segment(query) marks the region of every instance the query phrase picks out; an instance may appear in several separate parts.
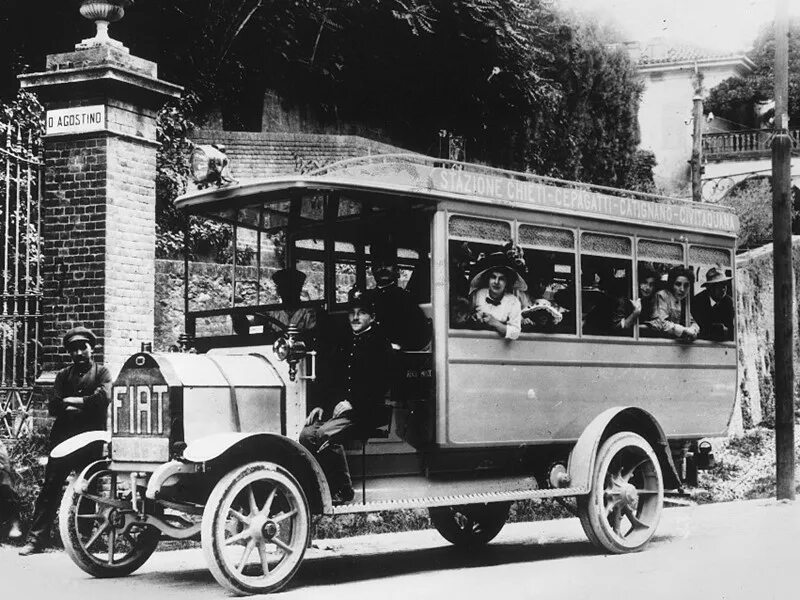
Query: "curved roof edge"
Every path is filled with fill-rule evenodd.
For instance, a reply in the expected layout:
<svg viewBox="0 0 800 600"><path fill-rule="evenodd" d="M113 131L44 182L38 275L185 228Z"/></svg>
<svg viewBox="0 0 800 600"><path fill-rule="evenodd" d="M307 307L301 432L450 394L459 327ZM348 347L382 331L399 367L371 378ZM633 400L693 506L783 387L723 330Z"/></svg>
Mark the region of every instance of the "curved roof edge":
<svg viewBox="0 0 800 600"><path fill-rule="evenodd" d="M440 199L457 199L512 207L549 209L564 212L636 219L644 222L735 234L739 222L733 211L725 207L663 196L565 180L468 163L408 154L385 154L343 160L303 175L280 176L192 192L176 199L176 208L192 211L202 206L211 206L244 204L256 197L268 198L275 193L298 189L322 190L345 189L423 196Z"/></svg>

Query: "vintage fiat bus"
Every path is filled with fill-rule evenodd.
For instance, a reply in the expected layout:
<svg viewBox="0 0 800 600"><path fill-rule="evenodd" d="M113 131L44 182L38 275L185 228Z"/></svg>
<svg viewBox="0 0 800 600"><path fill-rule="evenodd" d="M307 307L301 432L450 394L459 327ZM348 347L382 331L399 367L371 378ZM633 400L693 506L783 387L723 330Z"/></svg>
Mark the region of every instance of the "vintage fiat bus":
<svg viewBox="0 0 800 600"><path fill-rule="evenodd" d="M643 549L659 524L665 490L676 490L710 459L703 438L724 434L733 409L737 380L736 332L675 338L655 336L644 315L627 327L605 327L597 314L635 301L647 275L656 294L670 284L666 276L675 265L690 269L692 289L679 319L690 325L692 296L701 292L710 271L732 291L737 217L723 208L413 155L385 155L346 160L309 173L238 183L223 174L224 158L198 155L195 168L220 181L176 200L177 209L228 231L232 251L214 268L195 257L186 261L186 334L180 352L139 352L127 360L114 384L109 431L84 433L53 450L58 456L100 443L107 452L72 481L61 506L60 529L68 554L86 571L100 577L127 575L149 558L160 538L198 538L215 580L237 594L278 591L295 575L310 542L313 516L413 508L428 508L433 525L454 545L487 544L502 528L513 500L572 497L586 535L602 552L621 553ZM374 243L389 238L396 247L400 284L424 313L430 328L427 346L395 351L383 427L346 447L356 493L354 500L336 506L317 457L297 442L310 406L325 396L331 358L326 338L347 330L347 292L354 284L371 287ZM518 339L507 339L470 318L469 282L479 259L509 247L520 247L529 305L548 307L544 328L529 310ZM276 294L270 275L289 266L305 274L299 307L316 312L317 331L288 327L278 314L286 308Z"/></svg>

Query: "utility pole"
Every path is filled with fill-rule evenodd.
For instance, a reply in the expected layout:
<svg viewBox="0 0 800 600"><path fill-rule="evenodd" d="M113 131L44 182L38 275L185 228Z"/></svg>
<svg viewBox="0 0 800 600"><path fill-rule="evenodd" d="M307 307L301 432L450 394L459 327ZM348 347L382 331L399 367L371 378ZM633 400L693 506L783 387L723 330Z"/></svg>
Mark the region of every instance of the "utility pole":
<svg viewBox="0 0 800 600"><path fill-rule="evenodd" d="M693 142L692 153L690 162L691 166L692 196L692 201L699 202L702 200L702 133L703 109L702 86L702 76L695 63L695 94L693 98Z"/></svg>
<svg viewBox="0 0 800 600"><path fill-rule="evenodd" d="M787 0L776 0L775 41L775 114L772 154L774 297L775 405L777 499L795 500L794 413L793 314L794 283L792 261L791 208L790 177L791 140L788 133L788 20Z"/></svg>

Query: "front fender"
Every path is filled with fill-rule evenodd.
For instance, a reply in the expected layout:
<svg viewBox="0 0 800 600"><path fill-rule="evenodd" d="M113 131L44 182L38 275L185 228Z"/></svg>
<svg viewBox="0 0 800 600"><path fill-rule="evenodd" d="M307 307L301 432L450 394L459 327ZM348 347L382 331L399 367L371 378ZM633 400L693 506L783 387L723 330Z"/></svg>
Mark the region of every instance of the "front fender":
<svg viewBox="0 0 800 600"><path fill-rule="evenodd" d="M183 459L193 463L205 464L210 462L233 461L232 466L237 466L248 462L261 461L275 462L290 471L305 490L313 509L327 514L332 512L331 494L326 478L316 458L298 442L279 434L262 432L256 433L230 432L211 435L194 441L187 446L183 453Z"/></svg>
<svg viewBox="0 0 800 600"><path fill-rule="evenodd" d="M661 426L652 414L645 410L635 407L612 407L597 415L584 430L570 454L568 469L572 486L590 490L592 475L594 471L596 456L601 442L614 432L626 430L634 432L645 438L652 447L658 459L664 477L665 487L680 487L680 481L676 471L666 436Z"/></svg>
<svg viewBox="0 0 800 600"><path fill-rule="evenodd" d="M108 444L111 440L111 433L106 430L93 430L78 434L58 444L50 453L50 457L56 459L65 458L86 447L93 443L102 442Z"/></svg>
<svg viewBox="0 0 800 600"><path fill-rule="evenodd" d="M83 494L87 492L87 485L89 481L96 473L108 469L110 465L110 460L106 458L98 460L89 464L79 473L74 482L74 488L77 493Z"/></svg>

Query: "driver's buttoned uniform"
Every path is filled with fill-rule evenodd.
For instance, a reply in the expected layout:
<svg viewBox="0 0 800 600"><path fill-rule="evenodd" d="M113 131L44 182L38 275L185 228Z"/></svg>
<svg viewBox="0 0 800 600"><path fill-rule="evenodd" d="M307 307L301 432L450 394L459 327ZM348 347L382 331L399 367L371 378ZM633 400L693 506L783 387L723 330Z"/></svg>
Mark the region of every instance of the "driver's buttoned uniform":
<svg viewBox="0 0 800 600"><path fill-rule="evenodd" d="M323 404L323 419L306 426L300 434L300 443L315 453L325 473L332 492L352 486L343 448L340 443L354 439L366 439L374 429L385 424L386 414L385 397L389 387L389 382L391 346L385 336L374 326L359 334L351 334L348 339L338 345L332 359L334 363L327 399ZM334 408L340 401L348 401L353 408L335 418L331 417ZM327 442L321 452L318 450Z"/></svg>

